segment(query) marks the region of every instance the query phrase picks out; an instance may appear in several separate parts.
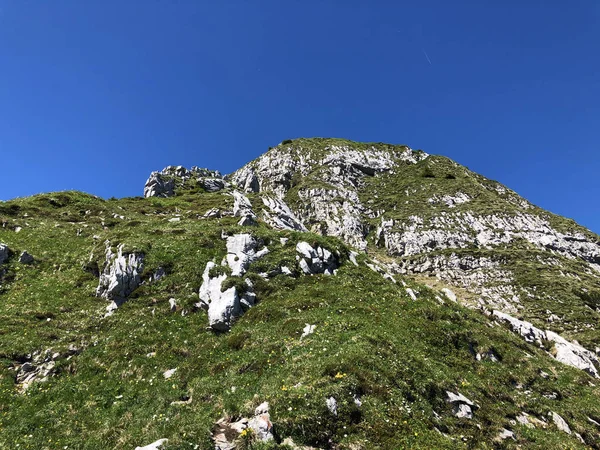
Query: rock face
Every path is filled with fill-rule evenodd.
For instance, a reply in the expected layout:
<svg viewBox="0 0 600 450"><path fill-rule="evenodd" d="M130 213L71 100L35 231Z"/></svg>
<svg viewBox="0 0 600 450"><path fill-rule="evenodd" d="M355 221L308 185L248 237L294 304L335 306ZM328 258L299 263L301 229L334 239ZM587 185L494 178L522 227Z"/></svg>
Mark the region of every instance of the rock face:
<svg viewBox="0 0 600 450"><path fill-rule="evenodd" d="M456 394L446 390L447 402L453 405L453 412L456 417L461 418L472 419L473 415L473 409L477 409L477 406L470 400L460 393Z"/></svg>
<svg viewBox="0 0 600 450"><path fill-rule="evenodd" d="M234 191L233 194L234 200L233 213L235 217L240 217L239 225L243 226L248 225L256 225L256 219L257 217L252 208L251 202L246 196L242 194L238 191Z"/></svg>
<svg viewBox="0 0 600 450"><path fill-rule="evenodd" d="M308 242L299 242L296 247L297 255L296 257L299 263L300 269L306 274L320 274L333 275L339 266L339 261L331 252L324 248L319 246L313 248Z"/></svg>
<svg viewBox="0 0 600 450"><path fill-rule="evenodd" d="M253 261L262 257L270 251L265 247L258 251L258 241L249 234L245 233L243 234L236 234L227 238L227 250L226 263L231 269L231 276L240 276L244 274Z"/></svg>
<svg viewBox="0 0 600 450"><path fill-rule="evenodd" d="M224 267L230 268L232 278L238 278L244 275L252 262L268 253L266 246L258 252L258 241L249 234L237 234L227 237L227 254L221 266L217 266L214 262L208 262L203 275L203 282L200 288L199 295L200 301L198 306L208 312L209 326L216 331L228 331L231 327L234 320L242 315L246 310L255 305L256 299L252 283L249 279L243 280L244 291L239 291L239 283L223 291L222 284L229 278Z"/></svg>
<svg viewBox="0 0 600 450"><path fill-rule="evenodd" d="M97 296L111 300L111 304L107 308L108 312L110 313L127 300L128 296L141 285L141 275L144 265L144 254L139 252L123 253L123 245L118 245L116 254L113 252L110 242L106 241L106 259L102 273L100 275L99 284L96 291Z"/></svg>
<svg viewBox="0 0 600 450"><path fill-rule="evenodd" d="M375 146L356 148L350 143L332 143L320 151L299 141L298 144L278 146L231 175L232 181L247 192L259 192L270 193L282 200L294 185L297 179L311 176L328 187L313 188L301 186L297 193L298 199L294 210L297 217L306 224L311 223L310 230L324 234L342 237L355 246L362 249L366 247L365 237L369 230L363 216L366 210L357 194L357 187L363 184L364 179L391 170L398 164L409 163L413 164L427 157L424 152L415 152L405 146L395 146L383 149Z"/></svg>
<svg viewBox="0 0 600 450"><path fill-rule="evenodd" d="M553 344L553 352L551 352L555 359L563 363L585 371L595 378L599 378L600 360L596 354L584 348L579 345L568 341L557 334L548 330L544 331L534 326L528 322L519 320L499 311L493 311L493 316L508 324L513 331L521 336L528 342L543 347L544 341L548 341Z"/></svg>
<svg viewBox="0 0 600 450"><path fill-rule="evenodd" d="M220 419L215 425L213 435L213 440L215 444L215 450L234 450L239 448L244 435L250 430L253 439L259 442L266 442L274 439L273 430L273 424L271 423L269 411L269 404L265 401L255 409L254 416L250 418L243 418L234 422L226 418Z"/></svg>
<svg viewBox="0 0 600 450"><path fill-rule="evenodd" d="M170 197L174 195L176 187L182 187L191 180L194 180L210 192L214 192L224 188L226 184L221 175L218 171L214 171L193 167L189 170L181 166L169 166L160 171L152 172L145 185L144 190L144 197Z"/></svg>
<svg viewBox="0 0 600 450"><path fill-rule="evenodd" d="M274 228L278 229L299 231L304 232L308 231L304 225L295 215L284 201L279 199L268 196L262 198L262 200L267 209L264 210L265 221Z"/></svg>

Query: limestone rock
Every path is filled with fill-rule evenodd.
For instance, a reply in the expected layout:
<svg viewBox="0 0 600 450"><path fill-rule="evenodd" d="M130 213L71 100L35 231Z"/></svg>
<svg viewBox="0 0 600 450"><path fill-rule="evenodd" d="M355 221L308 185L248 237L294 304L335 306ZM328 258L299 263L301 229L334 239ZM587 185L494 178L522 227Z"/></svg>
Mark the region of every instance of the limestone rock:
<svg viewBox="0 0 600 450"><path fill-rule="evenodd" d="M300 269L306 274L320 274L333 275L335 270L339 267L339 262L333 254L325 248L318 246L314 248L307 242L302 241L297 244L296 248Z"/></svg>
<svg viewBox="0 0 600 450"><path fill-rule="evenodd" d="M234 422L227 418L221 418L216 423L213 432L213 440L215 444L215 450L234 450L239 448L240 440L240 436L244 430L248 429L252 430L255 439L260 442L266 442L274 439L273 430L273 425L270 418L269 409L269 404L265 402L255 409L254 416L250 418L243 418Z"/></svg>
<svg viewBox="0 0 600 450"><path fill-rule="evenodd" d="M552 412L548 414L552 419L553 423L556 425L559 430L564 432L568 434L571 434L571 430L569 426L566 422L560 415L555 412Z"/></svg>
<svg viewBox="0 0 600 450"><path fill-rule="evenodd" d="M477 409L477 405L460 393L456 394L450 391L446 391L446 398L447 402L451 403L453 407L453 412L456 417L461 418L471 419L473 416L473 409Z"/></svg>
<svg viewBox="0 0 600 450"><path fill-rule="evenodd" d="M334 397L330 397L326 399L326 405L328 409L333 415L337 416L338 412L337 409L337 401Z"/></svg>
<svg viewBox="0 0 600 450"><path fill-rule="evenodd" d="M549 341L554 344L554 352L550 353L554 358L563 363L585 371L595 378L600 378L599 368L600 366L600 360L594 352L590 351L579 345L568 341L557 334L548 330L544 331L534 326L528 322L519 320L507 314L497 311L493 311L493 316L508 324L514 332L522 336L527 342L536 344L542 348L544 340Z"/></svg>
<svg viewBox="0 0 600 450"><path fill-rule="evenodd" d="M200 178L199 180L202 185L206 191L211 192L216 192L221 190L226 187L226 182L221 178L207 177L205 178Z"/></svg>
<svg viewBox="0 0 600 450"><path fill-rule="evenodd" d="M443 288L441 291L449 300L456 303L457 302L457 298L453 291L447 288Z"/></svg>
<svg viewBox="0 0 600 450"><path fill-rule="evenodd" d="M232 276L240 276L244 274L252 262L264 256L269 253L269 250L265 247L257 252L258 242L249 234L245 233L243 234L236 234L227 238L227 251L226 262L232 270Z"/></svg>
<svg viewBox="0 0 600 450"><path fill-rule="evenodd" d="M278 199L268 196L262 198L264 205L269 209L264 211L265 221L274 228L279 229L299 231L305 232L308 231L301 221L294 214L283 200Z"/></svg>
<svg viewBox="0 0 600 450"><path fill-rule="evenodd" d="M136 447L135 450L158 450L162 448L162 446L168 442L168 439L160 439L158 440L145 446L140 447L140 446Z"/></svg>
<svg viewBox="0 0 600 450"><path fill-rule="evenodd" d="M554 350L553 355L558 361L585 371L596 378L600 378L598 367L600 367L600 360L596 354L574 343L568 341L552 331L546 330L546 338L550 341L554 343Z"/></svg>
<svg viewBox="0 0 600 450"><path fill-rule="evenodd" d="M141 275L144 265L144 254L139 252L123 253L123 245L118 245L116 254L113 252L110 244L107 240L106 245L106 258L103 271L100 275L99 284L96 291L96 296L105 298L111 300L114 305L110 306L109 313L126 301L128 297L141 283Z"/></svg>
<svg viewBox="0 0 600 450"><path fill-rule="evenodd" d="M245 196L238 191L234 191L233 194L234 200L234 204L233 211L234 217L241 217L239 225L243 226L256 225L256 219L257 217L252 208L250 200Z"/></svg>
<svg viewBox="0 0 600 450"><path fill-rule="evenodd" d="M507 314L497 311L493 311L493 316L509 324L509 325L514 332L520 335L529 343L535 343L541 346L543 341L546 337L545 332L534 326L531 323L517 319Z"/></svg>
<svg viewBox="0 0 600 450"><path fill-rule="evenodd" d="M175 189L182 186L190 180L196 180L208 190L214 189L220 186L226 187L226 183L222 179L222 175L217 171L213 171L196 167L193 167L189 170L181 166L169 166L160 171L152 172L145 185L144 190L144 197L172 197L175 193Z"/></svg>

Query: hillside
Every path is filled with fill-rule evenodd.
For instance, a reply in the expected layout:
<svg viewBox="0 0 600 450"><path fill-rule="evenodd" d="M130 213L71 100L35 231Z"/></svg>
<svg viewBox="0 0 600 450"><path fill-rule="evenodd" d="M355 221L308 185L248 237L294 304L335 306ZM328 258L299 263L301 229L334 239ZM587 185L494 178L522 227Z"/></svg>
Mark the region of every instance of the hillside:
<svg viewBox="0 0 600 450"><path fill-rule="evenodd" d="M106 200L78 192L53 193L0 202L0 448L63 449L162 448L344 449L449 448L600 448L600 332L600 238L572 221L540 209L506 187L445 158L402 146L317 138L285 141L230 175L199 168L170 167L150 175L142 197Z"/></svg>

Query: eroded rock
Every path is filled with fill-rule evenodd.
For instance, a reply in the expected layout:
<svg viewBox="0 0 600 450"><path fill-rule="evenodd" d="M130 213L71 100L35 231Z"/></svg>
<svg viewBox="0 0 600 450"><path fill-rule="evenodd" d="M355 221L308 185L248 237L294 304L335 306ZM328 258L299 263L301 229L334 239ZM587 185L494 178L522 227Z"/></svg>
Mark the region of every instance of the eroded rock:
<svg viewBox="0 0 600 450"><path fill-rule="evenodd" d="M128 297L141 283L141 273L143 272L144 260L144 254L139 252L124 253L122 244L117 247L117 252L113 253L110 242L106 241L106 258L103 271L100 275L99 284L96 291L96 296L105 298L112 301L107 310L109 315L119 306L126 301Z"/></svg>
<svg viewBox="0 0 600 450"><path fill-rule="evenodd" d="M326 249L320 246L313 248L308 242L301 241L296 246L297 258L301 270L306 274L320 274L333 275L339 266L339 262L336 256Z"/></svg>
<svg viewBox="0 0 600 450"><path fill-rule="evenodd" d="M463 395L459 393L457 394L450 391L446 391L446 399L448 403L452 404L453 408L453 413L456 417L461 418L471 419L473 416L473 410L478 408L476 404Z"/></svg>
<svg viewBox="0 0 600 450"><path fill-rule="evenodd" d="M234 450L239 448L242 440L241 436L246 430L250 430L255 440L261 442L266 442L274 439L273 428L269 412L269 404L265 401L255 409L253 418L242 418L236 421L232 421L231 418L223 418L216 422L213 433L213 440L215 444L215 450Z"/></svg>
<svg viewBox="0 0 600 450"><path fill-rule="evenodd" d="M8 246L0 243L0 264L4 264L8 259L10 255L10 250Z"/></svg>
<svg viewBox="0 0 600 450"><path fill-rule="evenodd" d="M19 259L19 263L27 265L30 265L34 263L34 257L26 251L24 251L20 254Z"/></svg>

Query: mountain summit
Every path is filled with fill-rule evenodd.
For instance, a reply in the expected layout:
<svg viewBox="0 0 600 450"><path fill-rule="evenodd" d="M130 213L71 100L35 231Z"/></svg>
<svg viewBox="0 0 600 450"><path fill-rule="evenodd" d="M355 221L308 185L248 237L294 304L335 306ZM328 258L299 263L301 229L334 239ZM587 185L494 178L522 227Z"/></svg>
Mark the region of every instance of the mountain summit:
<svg viewBox="0 0 600 450"><path fill-rule="evenodd" d="M157 448L272 449L521 448L600 448L600 332L600 237L572 221L538 208L508 188L448 159L401 145L315 138L284 141L230 175L207 169L171 166L151 174L144 188L144 197L106 200L76 192L46 194L0 203L0 315L4 325L0 337L0 448Z"/></svg>

